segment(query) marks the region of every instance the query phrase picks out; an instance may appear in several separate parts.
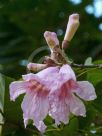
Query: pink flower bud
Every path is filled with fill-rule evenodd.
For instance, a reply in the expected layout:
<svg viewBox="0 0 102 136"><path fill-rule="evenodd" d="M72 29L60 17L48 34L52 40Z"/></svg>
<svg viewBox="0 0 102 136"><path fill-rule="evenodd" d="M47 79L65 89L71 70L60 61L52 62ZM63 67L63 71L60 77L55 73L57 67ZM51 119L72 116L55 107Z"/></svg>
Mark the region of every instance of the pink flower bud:
<svg viewBox="0 0 102 136"><path fill-rule="evenodd" d="M80 22L79 24L79 14L75 13L77 14L73 14L69 16L69 18L66 31L64 39L64 41L66 41L70 42L74 35L79 26ZM67 42L63 42L62 46L64 49L64 43L65 43Z"/></svg>
<svg viewBox="0 0 102 136"><path fill-rule="evenodd" d="M49 46L51 50L57 45L59 45L59 41L55 32L45 31L44 36L48 45Z"/></svg>
<svg viewBox="0 0 102 136"><path fill-rule="evenodd" d="M45 64L41 64L33 63L29 63L27 66L28 69L33 71L36 72L44 69L48 66Z"/></svg>

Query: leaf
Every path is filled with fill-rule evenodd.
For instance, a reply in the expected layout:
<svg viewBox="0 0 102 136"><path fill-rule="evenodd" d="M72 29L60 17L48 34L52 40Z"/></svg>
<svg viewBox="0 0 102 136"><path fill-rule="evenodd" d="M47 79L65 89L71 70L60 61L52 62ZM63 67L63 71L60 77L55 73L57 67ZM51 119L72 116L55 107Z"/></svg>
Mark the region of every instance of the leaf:
<svg viewBox="0 0 102 136"><path fill-rule="evenodd" d="M4 112L4 108L3 110L4 104L4 99L5 87L5 83L3 78L1 74L0 75L0 124L3 124L4 121L2 113ZM0 136L2 132L2 125L0 125Z"/></svg>
<svg viewBox="0 0 102 136"><path fill-rule="evenodd" d="M92 63L92 59L93 58L89 57L85 60L84 65L94 65Z"/></svg>
<svg viewBox="0 0 102 136"><path fill-rule="evenodd" d="M93 121L95 117L96 113L95 109L93 107L91 102L89 105L89 102L87 106L86 104L86 109L87 113L86 111L86 117L85 118L81 117L78 117L79 121L79 130L85 130L88 129L86 130L90 129L90 125Z"/></svg>
<svg viewBox="0 0 102 136"><path fill-rule="evenodd" d="M102 69L95 69L93 70L88 72L87 75L87 80L91 82L95 85L99 82L102 81Z"/></svg>
<svg viewBox="0 0 102 136"><path fill-rule="evenodd" d="M102 81L100 82L95 86L97 97L97 98L93 103L93 104L95 108L100 114L101 116L102 114Z"/></svg>
<svg viewBox="0 0 102 136"><path fill-rule="evenodd" d="M74 136L77 135L78 131L78 125L79 125L77 117L73 117L70 121L68 125L66 125L62 132L62 135L64 136L68 136L66 135L70 136Z"/></svg>
<svg viewBox="0 0 102 136"><path fill-rule="evenodd" d="M14 81L14 79L4 76L5 82L5 96L4 98L5 102L4 107L5 123L3 127L3 134L5 134L13 131L18 130L19 127L22 126L23 126L23 119L22 115L21 106L20 107L21 103L21 99L23 98L19 97L16 102L14 102L10 101L9 90L9 86L12 81Z"/></svg>
<svg viewBox="0 0 102 136"><path fill-rule="evenodd" d="M2 74L0 74L0 108L3 113L4 101L5 86L5 82L3 78Z"/></svg>
<svg viewBox="0 0 102 136"><path fill-rule="evenodd" d="M2 127L1 123L3 122L3 118L0 112L0 136L1 136L2 132Z"/></svg>
<svg viewBox="0 0 102 136"><path fill-rule="evenodd" d="M102 69L100 68L95 68L91 70L92 71L87 72L87 80L88 80L94 84L95 85L100 82L102 81ZM102 60L98 61L95 61L94 64L102 64Z"/></svg>
<svg viewBox="0 0 102 136"><path fill-rule="evenodd" d="M48 133L47 131L44 136L53 136L51 135L56 136L56 135L59 136L75 136L77 134L78 126L78 119L76 117L72 117L74 118L70 119L70 121L67 125L63 125L63 124L59 127L54 129L52 128L53 129L50 128ZM51 129L51 132L50 130Z"/></svg>

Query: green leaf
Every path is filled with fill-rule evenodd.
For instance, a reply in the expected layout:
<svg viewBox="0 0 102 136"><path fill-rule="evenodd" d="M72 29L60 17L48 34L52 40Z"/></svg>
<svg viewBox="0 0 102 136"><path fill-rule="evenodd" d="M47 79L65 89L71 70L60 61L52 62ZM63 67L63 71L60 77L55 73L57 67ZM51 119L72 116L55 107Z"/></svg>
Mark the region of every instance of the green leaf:
<svg viewBox="0 0 102 136"><path fill-rule="evenodd" d="M92 63L92 59L93 58L89 57L85 60L84 65L94 65Z"/></svg>
<svg viewBox="0 0 102 136"><path fill-rule="evenodd" d="M101 116L102 114L102 81L100 82L95 86L97 97L97 98L93 103L93 104L95 108L100 114Z"/></svg>
<svg viewBox="0 0 102 136"><path fill-rule="evenodd" d="M20 107L21 103L22 97L19 97L16 102L14 102L10 101L9 88L10 83L13 81L14 81L14 79L4 76L5 82L5 96L4 98L5 102L4 107L5 123L3 127L3 134L5 134L5 135L12 132L13 130L13 132L19 129L19 127L23 126L23 119L22 115L21 106Z"/></svg>
<svg viewBox="0 0 102 136"><path fill-rule="evenodd" d="M60 127L56 128L51 128L47 131L49 132L46 132L44 136L53 136L51 135L56 136L56 135L59 136L75 136L77 134L78 128L78 119L75 117L71 117L73 118L69 120L71 121L66 125L62 124Z"/></svg>
<svg viewBox="0 0 102 136"><path fill-rule="evenodd" d="M92 107L92 103L89 104L89 102L86 106L86 112L87 110L86 115L86 117L82 118L84 117L78 117L79 121L79 130L86 130L90 129L90 125L93 121L96 115L96 112L93 106Z"/></svg>
<svg viewBox="0 0 102 136"><path fill-rule="evenodd" d="M66 135L70 136L74 136L77 135L78 129L78 123L79 125L77 117L73 117L70 121L68 125L66 125L62 132L62 135L64 136L68 136Z"/></svg>
<svg viewBox="0 0 102 136"><path fill-rule="evenodd" d="M0 108L2 111L3 112L4 103L4 99L5 87L5 82L3 78L2 74L0 74Z"/></svg>
<svg viewBox="0 0 102 136"><path fill-rule="evenodd" d="M102 69L95 69L87 73L87 80L91 82L95 85L99 82L102 81Z"/></svg>
<svg viewBox="0 0 102 136"><path fill-rule="evenodd" d="M93 68L93 69L87 72L87 80L88 80L94 84L95 85L100 82L102 81L102 69L100 68ZM95 61L94 64L102 64L102 60L98 60L100 61Z"/></svg>
<svg viewBox="0 0 102 136"><path fill-rule="evenodd" d="M0 124L3 124L4 121L2 113L4 112L4 98L5 88L5 84L2 74L0 74ZM0 125L0 136L2 132L2 125Z"/></svg>

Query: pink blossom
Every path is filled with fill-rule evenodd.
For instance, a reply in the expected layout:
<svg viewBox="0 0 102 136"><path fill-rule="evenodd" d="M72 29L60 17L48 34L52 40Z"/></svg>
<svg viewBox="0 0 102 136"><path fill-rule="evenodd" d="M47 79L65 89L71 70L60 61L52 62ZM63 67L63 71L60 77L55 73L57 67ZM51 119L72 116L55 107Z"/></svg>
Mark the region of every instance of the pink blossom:
<svg viewBox="0 0 102 136"><path fill-rule="evenodd" d="M27 126L29 118L30 120L31 118L34 122L34 124L38 129L39 131L44 132L46 128L46 127L43 121L46 116L48 113L50 106L49 107L49 102L48 98L49 92L52 86L53 78L51 75L53 73L55 73L59 71L58 67L50 67L36 74L32 74L32 73L25 75L22 76L22 77L24 81L16 81L11 83L10 86L10 96L11 100L15 101L15 100L20 94L25 93L27 94L24 97L23 101L21 105L23 111L23 115L25 127ZM51 78L48 79L47 76L48 74Z"/></svg>
<svg viewBox="0 0 102 136"><path fill-rule="evenodd" d="M87 81L82 81L76 82L76 77L73 71L69 65L65 64L61 68L57 67L51 67L47 68L36 74L28 74L23 76L23 81L18 81L11 83L10 88L10 94L11 100L15 100L20 94L25 93L26 93L21 106L23 111L23 115L25 127L28 123L28 120L31 119L34 121L34 125L42 132L44 132L46 128L46 127L43 121L47 115L48 113L54 120L55 118L55 124L57 125L61 123L62 122L66 124L68 123L69 119L69 117L71 113L77 116L79 115L81 116L85 116L86 112L85 106L84 105L81 99L83 99L88 101L90 100L94 100L96 97L95 91L93 85ZM81 98L80 100L79 97Z"/></svg>
<svg viewBox="0 0 102 136"><path fill-rule="evenodd" d="M57 125L58 125L62 122L66 124L69 122L69 117L70 113L71 113L77 116L86 116L86 111L85 107L83 103L79 97L87 101L93 100L97 97L96 96L95 90L92 84L87 81L81 81L77 82L76 79L75 75L73 71L70 66L66 64L67 65L63 65L59 71L59 75L56 78L55 85L50 92L49 96L50 106L50 111L49 113L51 117L55 119L56 126Z"/></svg>

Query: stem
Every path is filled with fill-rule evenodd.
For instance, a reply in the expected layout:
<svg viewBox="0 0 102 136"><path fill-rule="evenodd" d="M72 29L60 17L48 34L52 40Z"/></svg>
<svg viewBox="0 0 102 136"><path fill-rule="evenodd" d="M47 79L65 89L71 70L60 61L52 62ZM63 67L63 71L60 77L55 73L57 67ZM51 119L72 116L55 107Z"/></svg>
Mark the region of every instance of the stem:
<svg viewBox="0 0 102 136"><path fill-rule="evenodd" d="M97 67L92 68L94 69L90 69L83 72L78 75L77 74L77 78L78 78L84 74L90 71L97 69Z"/></svg>
<svg viewBox="0 0 102 136"><path fill-rule="evenodd" d="M71 67L84 68L102 68L102 64L98 64L90 65L78 64L73 63L69 65L73 66Z"/></svg>
<svg viewBox="0 0 102 136"><path fill-rule="evenodd" d="M102 126L96 128L97 131L101 129L102 129Z"/></svg>
<svg viewBox="0 0 102 136"><path fill-rule="evenodd" d="M3 126L4 124L4 122L2 122L1 121L0 126Z"/></svg>
<svg viewBox="0 0 102 136"><path fill-rule="evenodd" d="M0 112L3 117L4 117L4 114L0 108Z"/></svg>
<svg viewBox="0 0 102 136"><path fill-rule="evenodd" d="M45 131L47 132L56 131L60 131L62 130L57 128L55 129L49 129Z"/></svg>

